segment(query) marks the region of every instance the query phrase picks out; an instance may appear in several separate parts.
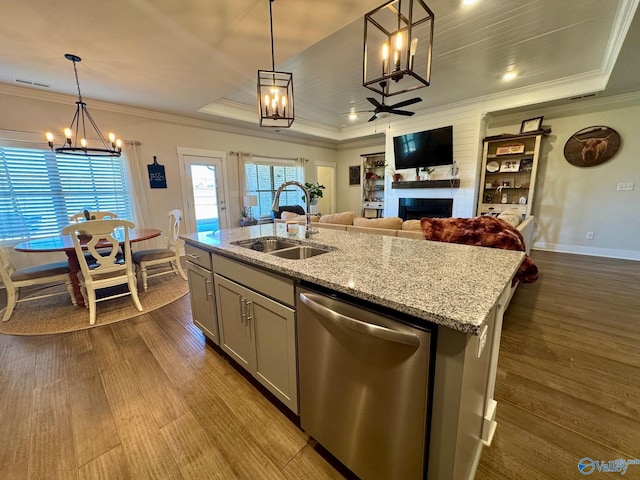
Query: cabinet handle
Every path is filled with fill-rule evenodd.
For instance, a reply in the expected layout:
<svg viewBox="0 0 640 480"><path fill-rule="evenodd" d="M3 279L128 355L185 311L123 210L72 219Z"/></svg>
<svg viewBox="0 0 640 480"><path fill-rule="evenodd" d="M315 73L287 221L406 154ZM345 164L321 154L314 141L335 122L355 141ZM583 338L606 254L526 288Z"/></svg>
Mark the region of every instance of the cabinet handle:
<svg viewBox="0 0 640 480"><path fill-rule="evenodd" d="M246 301L246 308L247 316L246 318L247 322L251 321L253 318L252 314L252 310L253 302L251 301Z"/></svg>
<svg viewBox="0 0 640 480"><path fill-rule="evenodd" d="M198 259L199 257L199 255L195 255L190 253L187 253L187 257L193 258L194 259Z"/></svg>
<svg viewBox="0 0 640 480"><path fill-rule="evenodd" d="M208 288L212 285L212 281L210 280L206 280L206 285L207 297L211 297L213 294L213 289Z"/></svg>
<svg viewBox="0 0 640 480"><path fill-rule="evenodd" d="M246 298L242 296L240 296L240 302L241 318L241 322L246 320Z"/></svg>

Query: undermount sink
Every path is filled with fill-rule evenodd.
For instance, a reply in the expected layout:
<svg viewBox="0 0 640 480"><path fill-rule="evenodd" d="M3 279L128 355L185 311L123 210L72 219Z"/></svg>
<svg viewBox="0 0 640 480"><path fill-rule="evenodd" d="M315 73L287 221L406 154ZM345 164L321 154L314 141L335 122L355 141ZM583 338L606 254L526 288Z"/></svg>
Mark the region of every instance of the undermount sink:
<svg viewBox="0 0 640 480"><path fill-rule="evenodd" d="M297 246L291 248L283 249L269 253L273 256L276 256L281 258L292 259L304 259L330 252L332 250L310 246Z"/></svg>
<svg viewBox="0 0 640 480"><path fill-rule="evenodd" d="M329 247L325 248L317 246L300 244L299 242L289 241L278 238L258 238L233 242L234 245L261 252L274 256L287 259L304 259L313 257L321 254L330 252L335 249Z"/></svg>
<svg viewBox="0 0 640 480"><path fill-rule="evenodd" d="M235 242L232 244L253 250L268 253L280 250L299 246L297 243L284 241L286 240L272 238L257 238L259 239L246 240Z"/></svg>

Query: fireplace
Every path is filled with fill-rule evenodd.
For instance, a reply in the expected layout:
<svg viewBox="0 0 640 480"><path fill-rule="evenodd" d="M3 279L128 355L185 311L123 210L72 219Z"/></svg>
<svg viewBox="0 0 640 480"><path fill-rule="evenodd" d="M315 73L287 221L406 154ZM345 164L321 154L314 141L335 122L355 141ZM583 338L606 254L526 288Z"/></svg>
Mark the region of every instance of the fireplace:
<svg viewBox="0 0 640 480"><path fill-rule="evenodd" d="M452 216L453 199L444 199L406 198L399 198L398 216L404 220L419 219L423 217L431 217L444 218Z"/></svg>

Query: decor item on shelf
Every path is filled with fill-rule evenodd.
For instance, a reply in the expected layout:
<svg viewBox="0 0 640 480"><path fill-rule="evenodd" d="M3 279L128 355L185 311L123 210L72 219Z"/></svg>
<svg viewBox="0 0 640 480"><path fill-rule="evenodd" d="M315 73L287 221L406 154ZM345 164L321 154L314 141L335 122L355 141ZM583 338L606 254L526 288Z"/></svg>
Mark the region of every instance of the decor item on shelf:
<svg viewBox="0 0 640 480"><path fill-rule="evenodd" d="M325 189L325 185L320 185L318 182L312 183L305 182L304 186L305 186L308 191L309 195L309 200L312 205L317 204L318 198L322 198L323 194L322 190ZM301 197L303 202L306 201L306 196Z"/></svg>
<svg viewBox="0 0 640 480"><path fill-rule="evenodd" d="M514 144L512 145L501 146L496 148L496 155L504 155L517 154L521 154L525 152L525 144Z"/></svg>
<svg viewBox="0 0 640 480"><path fill-rule="evenodd" d="M542 124L543 116L540 116L525 120L521 123L520 134L537 132L542 130Z"/></svg>
<svg viewBox="0 0 640 480"><path fill-rule="evenodd" d="M393 182L398 182L402 179L402 175L398 173L394 173L392 176Z"/></svg>
<svg viewBox="0 0 640 480"><path fill-rule="evenodd" d="M564 155L567 161L575 166L582 167L590 167L599 165L605 162L614 156L620 148L621 142L621 138L617 131L609 127L603 126L590 126L575 133L566 141L564 149Z"/></svg>
<svg viewBox="0 0 640 480"><path fill-rule="evenodd" d="M272 70L258 70L258 100L260 124L261 127L267 127L286 128L290 127L295 119L294 108L292 73L275 71L272 4L276 0L268 0L269 5Z"/></svg>
<svg viewBox="0 0 640 480"><path fill-rule="evenodd" d="M502 193L501 202L503 204L509 203L508 202L508 197L506 193Z"/></svg>
<svg viewBox="0 0 640 480"><path fill-rule="evenodd" d="M491 173L498 172L500 168L500 164L496 161L491 161L489 162L488 162L486 167L487 171Z"/></svg>
<svg viewBox="0 0 640 480"><path fill-rule="evenodd" d="M381 94L384 98L420 88L429 86L430 82L434 22L434 14L422 0L390 0L365 15L363 70L363 86Z"/></svg>
<svg viewBox="0 0 640 480"><path fill-rule="evenodd" d="M499 172L518 172L520 167L520 159L515 159L511 160L506 160L502 162L500 168Z"/></svg>
<svg viewBox="0 0 640 480"><path fill-rule="evenodd" d="M80 62L81 58L73 54L65 54L65 58L72 61L78 93L78 99L76 102L76 111L69 127L64 129L65 140L62 146L54 148L54 135L50 131L45 134L48 144L52 151L63 154L70 155L102 157L119 157L121 154L122 140L116 138L115 134L111 133L108 134L108 140L104 137L100 130L88 111L86 103L82 99L76 66L76 62ZM93 132L99 140L102 146L89 146L86 128L88 122L93 128Z"/></svg>

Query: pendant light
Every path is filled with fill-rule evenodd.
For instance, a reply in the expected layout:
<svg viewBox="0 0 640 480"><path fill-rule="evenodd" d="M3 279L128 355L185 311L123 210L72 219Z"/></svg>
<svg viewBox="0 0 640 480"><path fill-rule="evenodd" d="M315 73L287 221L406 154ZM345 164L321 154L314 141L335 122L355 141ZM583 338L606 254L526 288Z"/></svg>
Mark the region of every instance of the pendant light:
<svg viewBox="0 0 640 480"><path fill-rule="evenodd" d="M292 73L275 71L272 4L276 0L268 0L269 7L271 46L272 70L258 70L258 83L257 81L259 115L261 127L287 128L291 126L295 118L294 112L293 89L293 84Z"/></svg>
<svg viewBox="0 0 640 480"><path fill-rule="evenodd" d="M430 81L434 20L434 14L422 0L390 0L365 15L363 70L363 85L384 97L388 97L428 86Z"/></svg>
<svg viewBox="0 0 640 480"><path fill-rule="evenodd" d="M88 111L86 103L82 99L78 77L76 63L82 61L79 56L72 54L65 54L65 58L72 61L78 93L78 99L76 102L76 111L69 127L64 129L64 134L65 140L61 147L54 147L54 136L50 131L45 134L49 147L57 153L71 155L102 157L119 157L121 154L122 140L116 138L115 134L109 132L108 139L104 137L100 130ZM87 134L87 122L93 129L92 135L96 136L100 143L98 146L90 146Z"/></svg>

